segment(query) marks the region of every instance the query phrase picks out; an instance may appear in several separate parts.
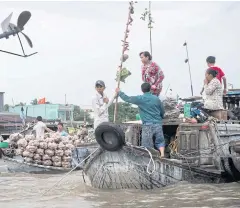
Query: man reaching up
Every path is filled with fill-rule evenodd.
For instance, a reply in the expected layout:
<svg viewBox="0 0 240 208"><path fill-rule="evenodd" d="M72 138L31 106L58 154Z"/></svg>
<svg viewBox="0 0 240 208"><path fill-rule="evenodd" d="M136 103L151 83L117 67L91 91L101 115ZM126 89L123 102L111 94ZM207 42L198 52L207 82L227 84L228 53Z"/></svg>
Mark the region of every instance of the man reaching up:
<svg viewBox="0 0 240 208"><path fill-rule="evenodd" d="M153 136L155 136L156 140L155 141L155 147L160 151L161 157L164 157L165 142L163 134L162 125L162 120L164 116L164 110L161 102L159 98L151 93L151 85L148 83L142 83L141 87L143 94L144 95L132 96L128 96L117 88L116 90L116 94L120 96L120 98L126 102L137 105L139 109L139 113L143 124L142 127L142 146L149 148L154 148L153 140Z"/></svg>

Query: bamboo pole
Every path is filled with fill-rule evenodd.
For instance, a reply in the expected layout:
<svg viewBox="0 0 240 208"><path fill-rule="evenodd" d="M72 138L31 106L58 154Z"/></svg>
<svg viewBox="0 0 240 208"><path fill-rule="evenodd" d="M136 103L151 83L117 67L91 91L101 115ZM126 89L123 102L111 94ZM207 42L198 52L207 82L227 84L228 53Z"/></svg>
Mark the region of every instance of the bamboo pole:
<svg viewBox="0 0 240 208"><path fill-rule="evenodd" d="M117 82L117 88L119 88L120 87L121 73L122 68L124 60L123 60L124 58L123 57L126 50L128 50L128 44L126 40L127 40L129 31L129 24L130 26L133 20L131 16L132 13L133 15L133 4L134 4L132 0L130 3L129 1L130 7L129 5L129 10L128 15L126 27L124 37L125 38L121 41L123 42L123 46L121 56L121 61L118 69L119 73L118 79ZM116 99L114 111L114 123L115 123L117 118L118 104L118 96ZM135 3L137 3L136 1Z"/></svg>
<svg viewBox="0 0 240 208"><path fill-rule="evenodd" d="M149 1L149 21L150 35L150 46L151 56L153 56L152 49L152 30L151 32L152 28L152 24L151 13L151 1Z"/></svg>

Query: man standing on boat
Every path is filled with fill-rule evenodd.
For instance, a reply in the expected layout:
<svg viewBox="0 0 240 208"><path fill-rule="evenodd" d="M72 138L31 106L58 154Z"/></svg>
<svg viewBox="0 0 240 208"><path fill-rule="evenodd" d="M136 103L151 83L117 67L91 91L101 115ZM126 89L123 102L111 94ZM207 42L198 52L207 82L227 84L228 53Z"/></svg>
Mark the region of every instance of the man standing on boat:
<svg viewBox="0 0 240 208"><path fill-rule="evenodd" d="M114 96L110 101L104 92L105 88L105 84L102 80L98 80L95 84L96 94L94 97L92 101L92 107L94 111L94 129L96 129L98 125L104 122L108 122L109 120L108 108L113 102L115 98Z"/></svg>
<svg viewBox="0 0 240 208"><path fill-rule="evenodd" d="M151 91L153 95L159 96L162 90L162 82L164 78L164 76L163 72L159 66L154 62L152 61L152 57L150 53L146 51L139 53L142 63L143 63L142 68L142 81L145 82L149 83L151 86Z"/></svg>
<svg viewBox="0 0 240 208"><path fill-rule="evenodd" d="M222 85L222 79L223 81L224 88L223 91L223 95L226 95L227 91L227 83L226 79L225 74L222 70L222 69L216 66L215 67L216 58L213 56L208 56L206 60L208 67L216 71L217 72L217 76L216 77L220 82ZM204 92L204 87L203 87L200 93L202 96L203 90Z"/></svg>
<svg viewBox="0 0 240 208"><path fill-rule="evenodd" d="M52 129L47 128L46 124L42 122L42 118L43 117L39 116L37 118L37 124L33 127L33 131L34 129L36 133L36 138L44 138L44 136L45 130L49 132L55 132L51 130Z"/></svg>
<svg viewBox="0 0 240 208"><path fill-rule="evenodd" d="M162 120L164 116L164 109L162 104L159 98L151 93L151 86L150 84L145 82L141 85L141 89L143 93L143 95L133 96L128 96L117 88L116 91L116 95L119 95L121 99L125 101L126 102L137 105L139 109L139 113L143 124L142 127L142 146L149 148L154 148L154 146L160 151L161 157L164 157L165 142L162 127ZM155 135L155 144L153 144L153 138Z"/></svg>

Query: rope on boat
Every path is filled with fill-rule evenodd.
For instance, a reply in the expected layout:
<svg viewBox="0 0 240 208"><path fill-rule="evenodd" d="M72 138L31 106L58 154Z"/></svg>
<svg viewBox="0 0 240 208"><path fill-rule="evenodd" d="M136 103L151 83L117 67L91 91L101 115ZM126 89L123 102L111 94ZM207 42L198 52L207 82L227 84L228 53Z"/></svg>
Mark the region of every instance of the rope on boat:
<svg viewBox="0 0 240 208"><path fill-rule="evenodd" d="M97 149L84 159L73 168L67 173L58 181L50 188L43 193L42 196L43 196L51 190L56 186L59 184L60 184L61 181L66 177L73 171L76 169L84 162L94 154L99 148L97 148Z"/></svg>
<svg viewBox="0 0 240 208"><path fill-rule="evenodd" d="M150 157L149 164L148 162L147 169L146 170L149 175L153 174L155 172L156 168L156 166L152 156L152 154L146 147L140 146L133 146L136 148L142 149L147 151ZM151 162L153 166L153 170L151 171L149 170L150 164L151 166ZM127 145L131 146L133 145L129 144Z"/></svg>

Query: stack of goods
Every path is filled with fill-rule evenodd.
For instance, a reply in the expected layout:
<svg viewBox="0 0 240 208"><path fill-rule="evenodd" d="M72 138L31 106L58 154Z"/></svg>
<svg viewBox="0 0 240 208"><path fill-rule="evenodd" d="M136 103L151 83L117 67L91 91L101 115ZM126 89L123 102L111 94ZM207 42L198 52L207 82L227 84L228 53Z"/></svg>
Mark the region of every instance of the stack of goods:
<svg viewBox="0 0 240 208"><path fill-rule="evenodd" d="M45 134L45 138L37 138L33 135L26 135L25 137L22 135L17 133L11 135L9 139L9 143L11 147L15 149L16 155L19 155L23 157L25 161L29 163L33 163L41 165L58 167L69 168L71 167L72 155L72 151L75 147L79 147L83 144L90 141L87 129L83 128L83 129L79 130L77 135L71 136L61 136L57 133L49 133ZM90 140L93 142L93 139Z"/></svg>
<svg viewBox="0 0 240 208"><path fill-rule="evenodd" d="M91 134L90 133L87 128L82 128L78 130L77 133L78 138L80 139L82 143L91 143L96 141L93 135Z"/></svg>
<svg viewBox="0 0 240 208"><path fill-rule="evenodd" d="M177 100L172 98L169 98L169 97L162 101L163 103L163 105L165 110L165 114L164 118L169 119L174 119L179 118L180 113L181 114L179 109L175 106L177 106Z"/></svg>

